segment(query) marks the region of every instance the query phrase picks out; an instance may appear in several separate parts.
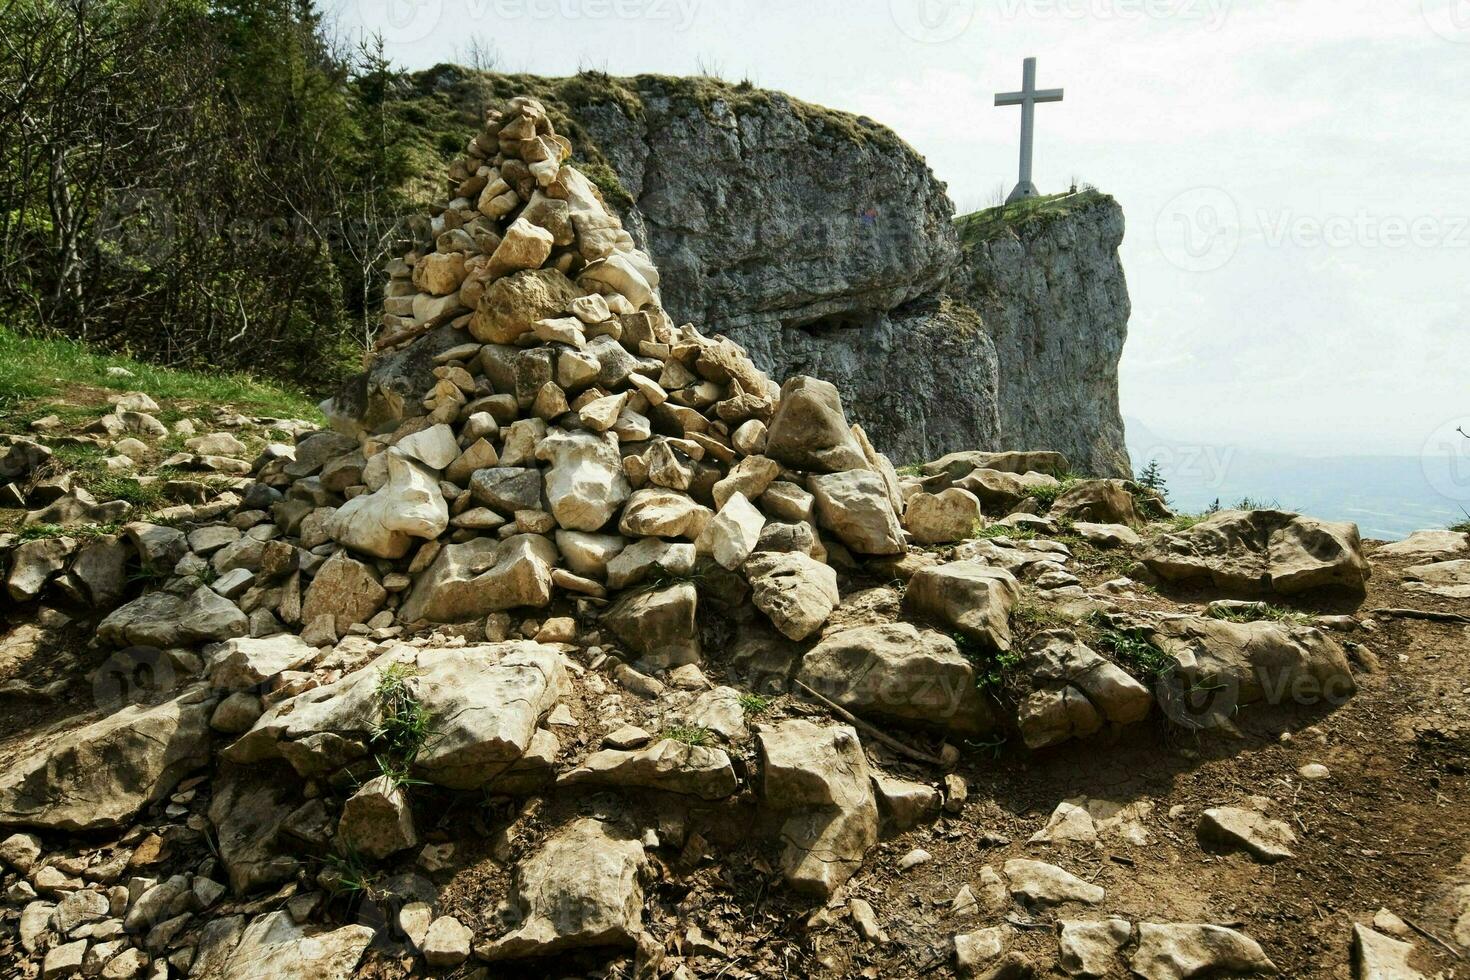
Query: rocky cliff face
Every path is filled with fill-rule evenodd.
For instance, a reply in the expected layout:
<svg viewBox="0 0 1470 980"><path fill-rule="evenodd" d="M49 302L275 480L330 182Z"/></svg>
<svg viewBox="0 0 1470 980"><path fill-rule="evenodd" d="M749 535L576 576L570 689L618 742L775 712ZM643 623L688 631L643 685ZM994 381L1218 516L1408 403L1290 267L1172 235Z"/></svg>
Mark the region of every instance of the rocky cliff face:
<svg viewBox="0 0 1470 980"><path fill-rule="evenodd" d="M778 93L706 79L651 76L621 79L589 73L565 79L470 74L443 66L415 78L420 102L473 125L477 107L493 97L533 91L578 146L577 162L597 183L636 240L659 264L669 314L726 334L747 348L758 366L779 380L806 371L830 380L880 449L907 464L966 448L1057 448L1066 451L1078 470L1121 476L1128 468L1116 398L1116 365L1126 325L1127 297L1115 251L1122 227L1121 212L1102 202L1043 223L986 220L989 238L961 246L945 187L911 148L886 128L868 119L813 106Z"/></svg>
<svg viewBox="0 0 1470 980"><path fill-rule="evenodd" d="M1035 202L1029 210L1005 209L1006 214L985 212L960 220L965 257L950 287L953 294L978 310L997 351L999 428L1008 447L1053 449L1065 453L1075 469L1103 475L1128 476L1131 472L1118 400L1117 366L1125 342L1131 305L1117 250L1125 232L1123 211L1113 198L1093 191Z"/></svg>

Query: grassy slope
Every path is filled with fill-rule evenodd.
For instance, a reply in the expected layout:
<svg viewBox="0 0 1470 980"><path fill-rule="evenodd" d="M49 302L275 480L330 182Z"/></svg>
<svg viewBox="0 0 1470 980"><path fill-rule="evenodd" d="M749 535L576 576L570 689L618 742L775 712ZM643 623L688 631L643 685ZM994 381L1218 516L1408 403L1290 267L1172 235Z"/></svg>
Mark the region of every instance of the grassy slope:
<svg viewBox="0 0 1470 980"><path fill-rule="evenodd" d="M994 240L1003 234L1034 223L1048 224L1098 202L1111 200L1110 196L1094 189L1085 189L1080 191L1036 197L959 216L955 219L956 229L963 246L969 248Z"/></svg>

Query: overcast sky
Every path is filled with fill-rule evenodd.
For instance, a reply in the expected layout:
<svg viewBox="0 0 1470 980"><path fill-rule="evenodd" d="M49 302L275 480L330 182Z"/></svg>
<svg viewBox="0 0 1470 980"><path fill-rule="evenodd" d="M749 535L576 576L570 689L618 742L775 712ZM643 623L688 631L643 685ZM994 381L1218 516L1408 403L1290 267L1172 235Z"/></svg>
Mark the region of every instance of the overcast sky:
<svg viewBox="0 0 1470 980"><path fill-rule="evenodd" d="M1470 429L1470 203L1470 0L589 0L325 0L343 31L381 30L397 63L413 69L463 57L475 36L498 49L502 69L560 75L590 67L618 74L691 74L703 68L880 120L922 152L963 213L1015 182L1019 110L992 107L993 92L1019 88L1022 57L1038 56L1040 87L1065 87L1064 103L1039 106L1035 180L1043 193L1064 190L1074 176L1116 196L1126 211L1129 232L1121 250L1134 305L1122 367L1123 411L1170 438L1308 452L1416 454L1445 445L1459 423Z"/></svg>

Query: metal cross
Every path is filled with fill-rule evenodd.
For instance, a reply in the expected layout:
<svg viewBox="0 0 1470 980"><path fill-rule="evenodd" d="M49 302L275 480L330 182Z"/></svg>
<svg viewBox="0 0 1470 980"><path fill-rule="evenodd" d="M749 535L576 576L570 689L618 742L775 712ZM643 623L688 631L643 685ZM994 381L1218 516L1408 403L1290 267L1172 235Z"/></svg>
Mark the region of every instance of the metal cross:
<svg viewBox="0 0 1470 980"><path fill-rule="evenodd" d="M1038 195L1038 190L1032 182L1032 163L1034 132L1034 106L1038 103L1063 101L1063 89L1038 90L1035 86L1036 74L1036 57L1027 57L1024 62L1022 91L996 94L995 107L1021 105L1022 111L1019 182L1007 199L1006 204Z"/></svg>

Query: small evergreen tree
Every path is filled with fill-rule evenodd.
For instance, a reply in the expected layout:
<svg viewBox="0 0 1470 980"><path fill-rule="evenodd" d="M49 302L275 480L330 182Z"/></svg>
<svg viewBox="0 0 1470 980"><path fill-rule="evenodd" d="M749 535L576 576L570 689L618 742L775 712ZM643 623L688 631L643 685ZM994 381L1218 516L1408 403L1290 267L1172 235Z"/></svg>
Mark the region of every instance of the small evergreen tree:
<svg viewBox="0 0 1470 980"><path fill-rule="evenodd" d="M1157 493L1162 498L1167 500L1168 494L1166 480L1159 465L1157 459L1151 459L1145 468L1138 474L1136 482L1142 486Z"/></svg>

